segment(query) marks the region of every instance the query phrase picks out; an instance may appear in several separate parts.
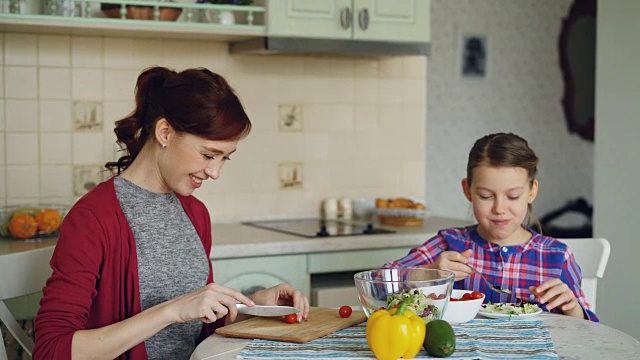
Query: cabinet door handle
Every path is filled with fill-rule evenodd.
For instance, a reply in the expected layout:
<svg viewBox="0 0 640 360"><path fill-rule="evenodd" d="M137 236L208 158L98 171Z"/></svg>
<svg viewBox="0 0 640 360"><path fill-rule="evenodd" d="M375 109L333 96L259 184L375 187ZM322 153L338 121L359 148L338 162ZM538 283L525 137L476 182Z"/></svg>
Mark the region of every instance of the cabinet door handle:
<svg viewBox="0 0 640 360"><path fill-rule="evenodd" d="M362 30L367 30L369 25L369 13L367 8L364 8L360 10L358 18L359 25Z"/></svg>
<svg viewBox="0 0 640 360"><path fill-rule="evenodd" d="M340 22L343 29L349 29L351 26L352 20L351 9L348 7L346 7L341 10L340 15Z"/></svg>

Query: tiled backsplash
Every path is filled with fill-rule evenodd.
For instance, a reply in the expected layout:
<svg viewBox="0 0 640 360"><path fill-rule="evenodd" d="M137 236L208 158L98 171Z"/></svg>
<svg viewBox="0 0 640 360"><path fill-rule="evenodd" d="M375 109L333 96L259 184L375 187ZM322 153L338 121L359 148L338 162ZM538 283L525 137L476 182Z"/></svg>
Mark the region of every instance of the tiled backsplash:
<svg viewBox="0 0 640 360"><path fill-rule="evenodd" d="M253 123L252 134L240 143L237 153L225 167L219 181L209 181L194 194L208 206L214 220L220 222L251 218L317 215L321 200L328 197L424 196L425 146L426 57L394 57L381 59L228 55L226 44L214 42L20 34L0 32L0 132L0 201L5 204L39 203L70 203L102 176L101 165L115 158L113 124L132 110L135 80L144 68L155 65L167 66L175 69L202 66L224 75L239 94ZM293 107L302 121L283 129L281 113ZM282 186L282 176L301 182L300 186Z"/></svg>

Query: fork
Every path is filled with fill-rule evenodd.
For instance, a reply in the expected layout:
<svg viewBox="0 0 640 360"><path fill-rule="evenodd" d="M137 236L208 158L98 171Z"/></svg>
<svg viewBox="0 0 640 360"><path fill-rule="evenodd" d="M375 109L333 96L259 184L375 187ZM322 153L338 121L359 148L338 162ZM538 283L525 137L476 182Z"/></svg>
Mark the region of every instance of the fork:
<svg viewBox="0 0 640 360"><path fill-rule="evenodd" d="M471 266L465 263L464 265L465 265L470 268L473 272L477 274L481 277L491 290L492 290L499 293L510 294L512 293L512 291L498 286L493 285L492 283L488 281L484 275ZM443 251L447 251L447 250L438 245L436 245L439 249Z"/></svg>

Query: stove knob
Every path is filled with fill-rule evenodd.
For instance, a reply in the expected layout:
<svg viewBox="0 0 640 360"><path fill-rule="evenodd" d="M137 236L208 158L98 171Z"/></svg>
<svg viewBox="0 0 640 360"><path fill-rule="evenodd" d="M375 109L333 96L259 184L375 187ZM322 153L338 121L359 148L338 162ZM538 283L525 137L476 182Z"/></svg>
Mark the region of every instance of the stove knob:
<svg viewBox="0 0 640 360"><path fill-rule="evenodd" d="M367 228L362 231L363 234L371 234L375 233L375 232L371 223L368 223L366 227Z"/></svg>
<svg viewBox="0 0 640 360"><path fill-rule="evenodd" d="M328 233L327 229L325 225L322 225L320 231L316 233L316 236L319 237L326 237L330 236L329 231Z"/></svg>

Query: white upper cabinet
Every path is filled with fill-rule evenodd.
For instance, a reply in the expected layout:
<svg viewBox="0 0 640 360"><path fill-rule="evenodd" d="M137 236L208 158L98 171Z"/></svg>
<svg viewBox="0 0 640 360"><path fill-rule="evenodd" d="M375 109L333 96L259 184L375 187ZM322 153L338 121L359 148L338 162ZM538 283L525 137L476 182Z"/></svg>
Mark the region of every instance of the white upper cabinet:
<svg viewBox="0 0 640 360"><path fill-rule="evenodd" d="M430 42L429 24L430 14L430 0L328 0L324 1L310 0L270 0L267 7L267 32L269 36L376 41L421 42Z"/></svg>

